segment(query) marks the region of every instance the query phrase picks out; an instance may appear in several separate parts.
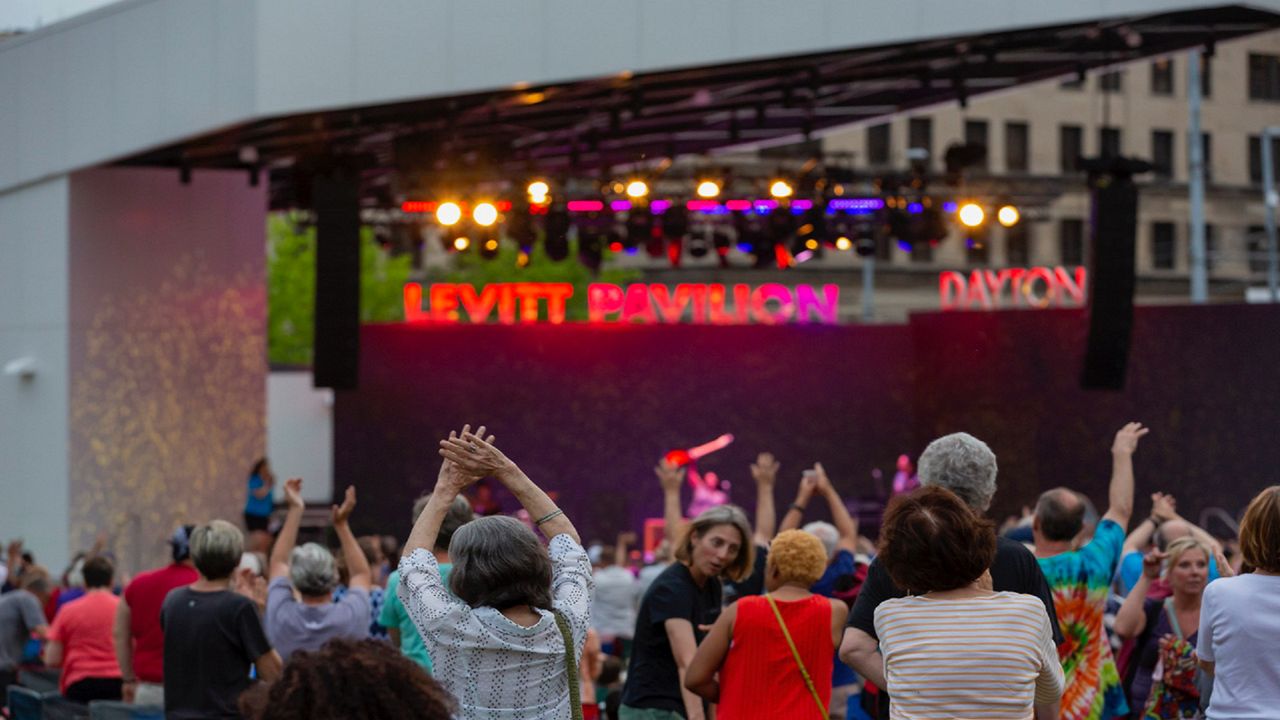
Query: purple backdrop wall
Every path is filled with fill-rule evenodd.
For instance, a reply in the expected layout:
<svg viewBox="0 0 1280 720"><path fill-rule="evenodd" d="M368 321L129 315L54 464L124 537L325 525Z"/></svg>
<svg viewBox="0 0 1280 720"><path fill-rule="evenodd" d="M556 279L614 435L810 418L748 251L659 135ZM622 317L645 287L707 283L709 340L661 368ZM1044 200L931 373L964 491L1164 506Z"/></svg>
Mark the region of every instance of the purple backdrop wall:
<svg viewBox="0 0 1280 720"><path fill-rule="evenodd" d="M652 465L668 449L693 445L731 431L737 442L700 463L733 482L732 498L750 509L755 505L747 466L759 450L772 450L784 464L776 500L786 509L802 468L820 459L847 496L874 495L869 470L880 467L889 479L898 453L916 454L933 436L964 429L988 441L1001 461L1000 488L993 514L1010 513L1053 484L1072 484L1105 505L1109 441L1127 419L1143 420L1154 429L1138 454L1139 512L1146 494L1158 488L1177 492L1183 508L1220 505L1236 510L1261 486L1274 482L1280 447L1274 440L1280 377L1272 368L1280 350L1280 311L1265 306L1139 308L1127 390L1121 393L1084 392L1078 382L1086 317L1079 311L920 314L903 326L438 326L365 326L359 390L338 393L335 417L335 489L354 483L361 493L361 525L408 533L410 503L432 485L438 466L435 441L464 422L487 422L505 451L546 488L553 489L586 537L604 538L662 512Z"/></svg>

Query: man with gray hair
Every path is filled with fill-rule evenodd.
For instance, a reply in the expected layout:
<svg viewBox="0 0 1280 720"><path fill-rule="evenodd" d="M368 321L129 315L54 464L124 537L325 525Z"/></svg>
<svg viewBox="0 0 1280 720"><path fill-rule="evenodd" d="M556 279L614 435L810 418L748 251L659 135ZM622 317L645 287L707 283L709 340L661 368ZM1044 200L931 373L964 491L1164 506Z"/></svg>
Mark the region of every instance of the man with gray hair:
<svg viewBox="0 0 1280 720"><path fill-rule="evenodd" d="M952 491L977 513L982 514L988 509L996 489L997 464L995 455L984 442L966 433L954 433L937 439L930 443L919 458L918 475L922 486L936 485ZM866 580L849 615L848 624L839 652L840 658L883 691L886 687L883 662L874 625L875 609L885 600L907 596L909 590L895 586L877 558L870 566ZM1049 586L1034 556L1021 543L998 536L996 556L990 570L993 589L1039 596L1045 607L1056 643L1062 639ZM1057 704L1050 706L1036 706L1037 718L1057 717ZM883 693L877 709L879 718L889 718L889 701Z"/></svg>
<svg viewBox="0 0 1280 720"><path fill-rule="evenodd" d="M348 487L342 505L332 506L331 519L350 573L347 592L335 603L332 598L339 579L336 562L328 549L316 543L295 546L305 504L301 496L301 479L293 478L284 483L289 512L271 554L267 604L264 619L267 634L286 662L293 653L302 650L317 650L332 638L359 640L369 637L371 569L364 553L349 526L348 519L356 504L355 487ZM294 599L295 588L301 599Z"/></svg>
<svg viewBox="0 0 1280 720"><path fill-rule="evenodd" d="M397 568L388 578L379 623L388 629L393 645L399 648L404 655L424 668L427 672L432 672L432 661L417 628L399 597L397 590L400 580L400 573ZM450 504L433 545L432 553L439 565L442 581L447 587L452 567L449 546L455 531L476 518L471 504L465 496L459 495ZM430 500L432 494L428 493L418 498L412 509L412 523L415 524Z"/></svg>

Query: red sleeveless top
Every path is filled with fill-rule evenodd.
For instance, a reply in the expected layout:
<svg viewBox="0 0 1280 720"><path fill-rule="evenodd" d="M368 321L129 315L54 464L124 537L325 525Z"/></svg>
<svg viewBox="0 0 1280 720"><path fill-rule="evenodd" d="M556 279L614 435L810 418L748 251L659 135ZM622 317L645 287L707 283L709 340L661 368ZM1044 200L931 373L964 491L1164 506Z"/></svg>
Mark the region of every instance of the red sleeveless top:
<svg viewBox="0 0 1280 720"><path fill-rule="evenodd" d="M731 645L720 673L720 701L717 717L721 720L756 718L807 720L826 719L826 711L820 712L809 690L768 601L762 596L749 596L738 600ZM830 702L834 649L832 638L832 613L830 601L823 596L815 595L801 601L776 602L797 650L825 708Z"/></svg>

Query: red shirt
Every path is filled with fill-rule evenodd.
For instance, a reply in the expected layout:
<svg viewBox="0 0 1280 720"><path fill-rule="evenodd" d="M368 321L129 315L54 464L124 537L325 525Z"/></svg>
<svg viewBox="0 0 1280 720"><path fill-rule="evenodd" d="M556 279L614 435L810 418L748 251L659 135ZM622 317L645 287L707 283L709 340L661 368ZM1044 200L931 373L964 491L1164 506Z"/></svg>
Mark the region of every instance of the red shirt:
<svg viewBox="0 0 1280 720"><path fill-rule="evenodd" d="M135 675L142 682L159 684L163 682L164 635L160 625L160 611L165 598L171 590L191 584L198 580L199 574L194 568L180 564L172 564L166 567L140 574L124 590L124 599L130 608L131 620L130 633L134 643L133 662Z"/></svg>
<svg viewBox="0 0 1280 720"><path fill-rule="evenodd" d="M740 720L744 718L769 718L779 720L810 720L826 718L808 688L775 616L764 596L749 596L738 600L731 647L720 671L720 700L717 716L723 720ZM780 612L825 709L830 702L835 647L833 643L831 602L823 596L814 595L802 600L777 602Z"/></svg>
<svg viewBox="0 0 1280 720"><path fill-rule="evenodd" d="M63 643L63 657L59 688L64 694L67 687L85 678L120 678L121 674L114 651L112 629L119 599L108 590L94 590L64 606L56 617L49 631L49 640Z"/></svg>

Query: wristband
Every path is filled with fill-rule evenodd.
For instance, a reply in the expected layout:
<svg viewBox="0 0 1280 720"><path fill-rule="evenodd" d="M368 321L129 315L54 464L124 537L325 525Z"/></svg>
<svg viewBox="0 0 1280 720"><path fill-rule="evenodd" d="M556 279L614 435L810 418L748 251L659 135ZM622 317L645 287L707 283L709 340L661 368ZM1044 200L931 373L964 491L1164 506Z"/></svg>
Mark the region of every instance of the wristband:
<svg viewBox="0 0 1280 720"><path fill-rule="evenodd" d="M805 506L798 503L794 503L789 507L792 509L802 513L805 512L806 508Z"/></svg>
<svg viewBox="0 0 1280 720"><path fill-rule="evenodd" d="M535 521L535 526L540 526L546 522L556 517L564 514L562 509L556 508L556 509Z"/></svg>

